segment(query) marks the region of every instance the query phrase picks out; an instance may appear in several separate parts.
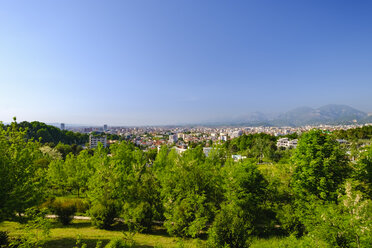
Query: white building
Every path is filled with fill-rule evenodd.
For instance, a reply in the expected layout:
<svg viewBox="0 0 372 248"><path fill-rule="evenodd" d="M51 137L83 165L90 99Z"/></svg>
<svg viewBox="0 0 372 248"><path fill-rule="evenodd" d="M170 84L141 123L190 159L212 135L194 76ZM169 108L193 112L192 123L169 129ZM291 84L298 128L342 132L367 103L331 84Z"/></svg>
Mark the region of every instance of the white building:
<svg viewBox="0 0 372 248"><path fill-rule="evenodd" d="M187 148L174 147L174 148L178 154L181 154L187 150Z"/></svg>
<svg viewBox="0 0 372 248"><path fill-rule="evenodd" d="M89 136L89 147L91 148L95 148L97 147L99 142L102 143L103 147L107 147L107 136L95 136L91 134Z"/></svg>
<svg viewBox="0 0 372 248"><path fill-rule="evenodd" d="M292 139L294 140L290 140L288 146L289 144L289 148L290 147L296 148L297 147L298 139Z"/></svg>
<svg viewBox="0 0 372 248"><path fill-rule="evenodd" d="M336 141L340 144L346 144L349 142L347 140L341 139L337 139Z"/></svg>
<svg viewBox="0 0 372 248"><path fill-rule="evenodd" d="M278 148L282 147L289 148L296 148L297 146L298 140L296 139L290 140L287 138L279 138L277 142L277 146Z"/></svg>
<svg viewBox="0 0 372 248"><path fill-rule="evenodd" d="M210 152L213 148L211 147L203 147L203 151L206 157L208 157Z"/></svg>
<svg viewBox="0 0 372 248"><path fill-rule="evenodd" d="M243 133L243 131L242 130L239 130L232 132L230 136L232 137L230 138L235 138L240 137Z"/></svg>
<svg viewBox="0 0 372 248"><path fill-rule="evenodd" d="M219 140L223 141L227 141L228 139L228 138L227 134L223 133L220 133Z"/></svg>
<svg viewBox="0 0 372 248"><path fill-rule="evenodd" d="M233 160L236 162L247 158L246 156L238 155L232 155Z"/></svg>

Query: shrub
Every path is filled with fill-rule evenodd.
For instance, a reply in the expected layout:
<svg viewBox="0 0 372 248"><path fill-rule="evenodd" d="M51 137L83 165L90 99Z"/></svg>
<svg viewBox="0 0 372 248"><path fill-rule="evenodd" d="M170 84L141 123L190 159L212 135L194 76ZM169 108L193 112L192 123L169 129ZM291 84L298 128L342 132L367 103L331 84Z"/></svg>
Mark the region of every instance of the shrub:
<svg viewBox="0 0 372 248"><path fill-rule="evenodd" d="M81 199L75 199L75 205L78 213L86 213L89 208L89 206L88 202Z"/></svg>
<svg viewBox="0 0 372 248"><path fill-rule="evenodd" d="M4 231L0 231L0 247L7 247L7 246L9 243L9 238L8 233Z"/></svg>
<svg viewBox="0 0 372 248"><path fill-rule="evenodd" d="M106 248L130 248L135 246L130 242L128 242L122 239L114 239L110 241L105 247Z"/></svg>
<svg viewBox="0 0 372 248"><path fill-rule="evenodd" d="M46 209L39 209L35 207L27 209L24 214L27 218L27 223L22 226L22 231L19 236L12 240L8 247L27 248L42 247L49 237L50 233L51 223L49 219L45 218L47 211Z"/></svg>
<svg viewBox="0 0 372 248"><path fill-rule="evenodd" d="M222 209L217 215L214 221L212 226L209 231L208 243L210 247L229 247L233 248L242 247L249 247L250 230L252 229L246 221L244 220L243 213L239 207L231 205L223 205Z"/></svg>
<svg viewBox="0 0 372 248"><path fill-rule="evenodd" d="M77 208L76 207L75 203L72 201L67 200L63 201L59 200L57 200L52 203L50 209L51 207L52 212L57 215L57 220L63 224L64 225L69 225L72 220Z"/></svg>
<svg viewBox="0 0 372 248"><path fill-rule="evenodd" d="M79 198L68 198L62 197L56 198L58 199L51 197L53 198L48 198L44 203L40 205L41 208L44 207L48 208L52 210L54 202L56 201L61 202L69 202L70 205L75 205L77 214L78 213L82 213L82 214L86 213L89 208L89 204L88 204L87 200L86 200Z"/></svg>
<svg viewBox="0 0 372 248"><path fill-rule="evenodd" d="M101 229L110 229L112 224L114 223L114 219L117 217L118 213L117 207L113 204L105 204L107 205L100 204L96 204L91 208L89 212L91 217L92 217L92 224Z"/></svg>

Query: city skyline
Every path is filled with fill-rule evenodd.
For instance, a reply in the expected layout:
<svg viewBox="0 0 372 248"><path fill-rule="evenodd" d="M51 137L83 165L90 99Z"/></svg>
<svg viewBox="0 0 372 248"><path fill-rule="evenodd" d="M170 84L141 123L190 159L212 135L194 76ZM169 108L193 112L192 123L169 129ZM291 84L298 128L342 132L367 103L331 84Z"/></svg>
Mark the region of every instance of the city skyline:
<svg viewBox="0 0 372 248"><path fill-rule="evenodd" d="M15 115L20 120L95 125L163 125L197 123L237 117L257 111L270 114L278 114L300 106L318 107L328 104L345 104L367 113L372 111L372 70L372 18L370 14L372 3L365 1L354 2L342 1L313 1L309 2L289 1L238 1L233 4L222 1L191 2L187 1L78 1L51 2L45 1L29 2L25 1L9 2L2 1L0 11L0 30L3 35L0 41L0 121L10 122Z"/></svg>

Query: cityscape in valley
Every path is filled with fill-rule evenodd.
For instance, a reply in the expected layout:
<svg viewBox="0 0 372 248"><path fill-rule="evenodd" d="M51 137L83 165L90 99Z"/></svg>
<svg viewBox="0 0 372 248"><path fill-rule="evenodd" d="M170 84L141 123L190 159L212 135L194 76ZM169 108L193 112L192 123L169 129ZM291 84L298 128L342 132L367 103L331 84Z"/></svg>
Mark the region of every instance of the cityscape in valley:
<svg viewBox="0 0 372 248"><path fill-rule="evenodd" d="M282 115L292 119L285 124L298 122L308 125L298 126L282 126L258 125L257 120L246 120L247 123L256 122L256 126L246 126L241 123L237 123L228 125L229 121L226 121L225 125L206 125L208 124L200 125L144 126L132 127L110 126L106 124L102 126L82 126L78 125L54 124L62 130L68 130L86 134L90 134L88 147L92 148L97 146L100 141L105 147L120 140L126 140L130 141L137 146L143 149L151 149L158 148L163 145L171 145L180 153L184 151L189 147L194 147L201 144L204 148L212 147L215 142L219 143L233 139L245 135L262 133L278 137L296 134L297 136L313 129L318 129L329 132L359 128L372 125L372 114L367 114L344 105L327 105L322 109L331 108L333 111L328 110L328 115L332 115L334 119L323 116L319 112L315 116L312 112L309 119L305 112L300 113L300 116L292 114L298 110L291 111ZM115 140L107 139L106 133L115 138ZM284 123L278 118L272 122ZM279 146L290 146L295 147L295 145L282 144ZM317 123L316 125L309 123Z"/></svg>
<svg viewBox="0 0 372 248"><path fill-rule="evenodd" d="M202 126L192 127L186 127L182 126L178 127L113 127L106 125L99 127L77 127L69 128L69 130L89 134L93 133L100 134L97 138L106 137L102 141L105 147L109 144L117 141L120 137L125 140L129 140L137 146L148 149L156 148L163 145L173 145L176 147L183 149L187 148L190 144L201 144L206 147L210 147L214 144L212 143L230 140L239 137L243 135L263 133L278 137L294 134L299 134L315 129L331 132L337 130L345 130L364 127L372 125L372 123L365 123L367 124L337 125L322 125L312 126L310 125L298 127L266 127L262 126L254 127L206 127ZM116 140L107 140L106 134L116 135ZM65 124L61 123L61 129L65 130ZM96 147L97 143L98 142L94 141L94 147Z"/></svg>
<svg viewBox="0 0 372 248"><path fill-rule="evenodd" d="M0 248L314 248L372 248L372 1L316 0L309 1L287 0L205 0L199 1L177 0L124 0L0 1Z"/></svg>

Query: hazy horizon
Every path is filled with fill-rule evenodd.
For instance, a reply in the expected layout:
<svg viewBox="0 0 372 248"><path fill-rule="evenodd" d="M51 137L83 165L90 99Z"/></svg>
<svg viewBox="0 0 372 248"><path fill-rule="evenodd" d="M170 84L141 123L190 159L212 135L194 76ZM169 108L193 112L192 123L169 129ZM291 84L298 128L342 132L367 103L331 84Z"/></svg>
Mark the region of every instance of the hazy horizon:
<svg viewBox="0 0 372 248"><path fill-rule="evenodd" d="M239 1L235 2L215 1L61 1L1 1L0 6L0 87L0 121L10 122L15 115L19 120L95 125L163 125L200 123L238 117L254 112L269 114L279 114L298 107L307 106L315 108L329 104L344 104L368 113L372 111L372 15L372 2L366 1Z"/></svg>
<svg viewBox="0 0 372 248"><path fill-rule="evenodd" d="M254 120L249 120L249 115L258 113L262 114L267 117L269 122L266 124L270 124L270 120L273 120L281 115L291 111L305 107L315 109L329 105L335 105L353 107L348 105L340 104L327 104L323 106L299 106L295 108L289 109L286 111L274 113L266 113L258 111L247 113L240 115L226 116L224 117L192 122L181 122L159 123L130 124L117 123L113 123L110 119L105 122L99 123L90 122L92 123L63 122L63 121L60 122L53 120L25 119L19 118L16 115L7 121L1 120L0 121L6 124L12 123L14 117L16 118L17 122L28 121L28 122L37 121L44 122L44 123L58 126L63 123L67 126L89 126L96 127L103 126L105 123L109 126L126 126L130 127L137 126L184 126L193 125L191 126L200 125L210 125L229 126L232 124L239 124L239 120L243 120L245 118L246 123L257 124ZM371 116L372 112L367 111L361 111Z"/></svg>

